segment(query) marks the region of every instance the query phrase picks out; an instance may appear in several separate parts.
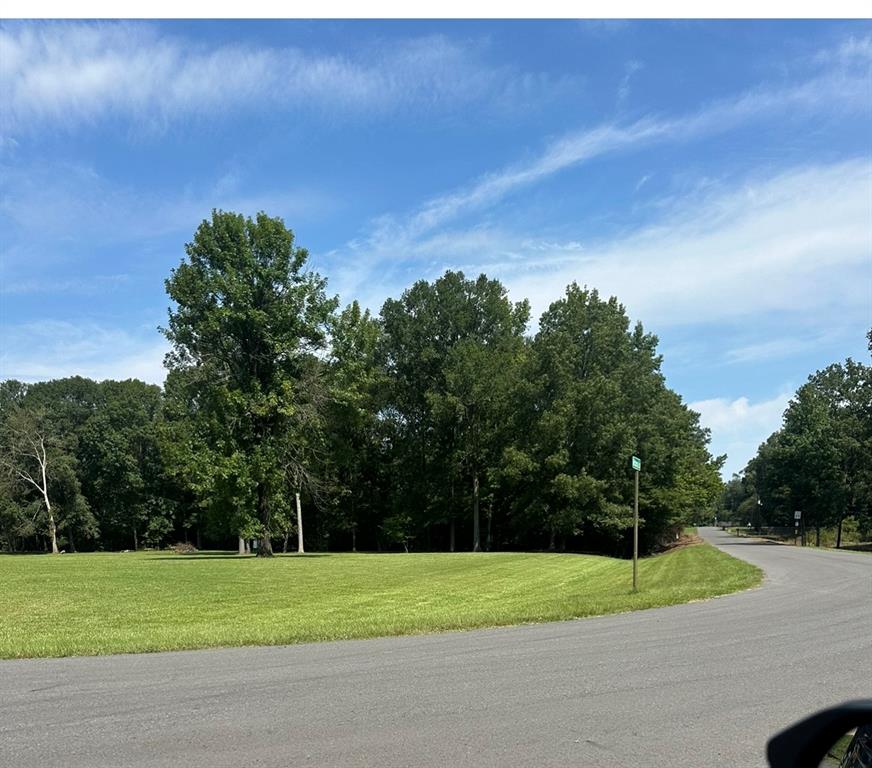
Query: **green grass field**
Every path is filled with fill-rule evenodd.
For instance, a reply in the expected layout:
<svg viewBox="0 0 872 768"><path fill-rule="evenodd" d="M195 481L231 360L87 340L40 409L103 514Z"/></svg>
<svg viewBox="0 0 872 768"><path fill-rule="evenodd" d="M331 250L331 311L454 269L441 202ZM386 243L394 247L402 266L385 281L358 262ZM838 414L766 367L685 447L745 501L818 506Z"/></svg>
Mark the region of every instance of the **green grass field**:
<svg viewBox="0 0 872 768"><path fill-rule="evenodd" d="M752 587L761 581L760 570L704 544L641 560L639 593L630 591L631 562L602 557L567 554L373 554L285 555L268 560L220 554L179 555L168 553L89 554L0 556L0 658L65 656L263 644L278 644L417 633L568 619L687 602Z"/></svg>

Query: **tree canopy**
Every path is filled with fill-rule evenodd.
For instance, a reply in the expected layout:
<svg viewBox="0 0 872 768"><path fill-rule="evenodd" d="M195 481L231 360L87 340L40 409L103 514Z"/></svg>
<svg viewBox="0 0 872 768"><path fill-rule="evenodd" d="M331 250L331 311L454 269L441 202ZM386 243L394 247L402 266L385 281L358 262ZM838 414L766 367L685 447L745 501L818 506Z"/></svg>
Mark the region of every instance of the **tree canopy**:
<svg viewBox="0 0 872 768"><path fill-rule="evenodd" d="M724 515L738 516L754 525L793 526L795 512L800 512L804 530L814 530L819 544L821 528L835 527L840 544L843 522L850 517L862 533L861 538L872 537L872 465L869 460L872 450L872 367L849 358L816 372L798 389L784 413L781 428L767 438L743 472L728 484L723 503ZM872 335L870 331L869 347L872 353Z"/></svg>
<svg viewBox="0 0 872 768"><path fill-rule="evenodd" d="M19 477L29 459L6 462L0 482L0 547L19 549L47 546L49 503L61 547L120 548L161 545L184 538L223 547L235 541L243 552L250 541L263 556L295 532L313 549L453 549L568 548L627 554L632 522L632 454L642 457L641 511L643 548L651 549L700 512L713 510L721 490L718 472L722 459L711 456L698 418L665 383L655 336L631 321L618 299L574 283L540 317L536 334L529 335L529 302L512 300L499 280L449 271L434 280L418 280L399 297L386 300L377 316L353 302L340 312L324 278L308 268L308 254L281 219L216 211L198 228L165 286L172 304L164 332L171 345L164 389L131 380L96 382L78 377L34 384L7 381L0 385L0 433L8 449L20 433L44 434L50 449L47 496ZM829 410L809 393L809 418ZM853 445L846 471L860 463L861 447ZM855 480L838 498L851 498L866 481ZM829 439L846 451L848 443L840 431ZM830 376L814 391L837 387Z"/></svg>
<svg viewBox="0 0 872 768"><path fill-rule="evenodd" d="M314 369L320 364L314 355L325 348L328 322L337 302L326 297L323 277L304 269L309 253L295 246L293 235L280 220L260 214L253 221L237 214L215 211L211 220L203 222L186 248L187 256L166 282L167 294L175 302L165 334L174 347L165 360L169 370L183 372L173 392L195 401L199 420L208 422L208 434L199 446L209 454L210 491L217 504L227 509L237 506L250 511L259 524L259 555L271 556L272 514L283 507L289 479L293 486L304 467L300 443L311 439L303 413L317 400Z"/></svg>

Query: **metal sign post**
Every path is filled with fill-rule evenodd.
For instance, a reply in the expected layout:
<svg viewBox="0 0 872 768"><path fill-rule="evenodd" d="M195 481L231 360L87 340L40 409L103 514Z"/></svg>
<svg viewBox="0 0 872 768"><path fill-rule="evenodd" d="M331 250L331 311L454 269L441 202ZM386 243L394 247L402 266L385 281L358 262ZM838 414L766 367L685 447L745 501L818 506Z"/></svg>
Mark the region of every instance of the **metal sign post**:
<svg viewBox="0 0 872 768"><path fill-rule="evenodd" d="M800 510L796 510L794 514L795 526L795 536L796 540L795 545L799 545L800 528L800 524L802 513Z"/></svg>
<svg viewBox="0 0 872 768"><path fill-rule="evenodd" d="M634 525L633 540L633 591L637 592L637 572L638 550L638 528L639 516L638 512L639 506L639 476L641 468L641 461L637 456L632 456L632 467L635 477Z"/></svg>

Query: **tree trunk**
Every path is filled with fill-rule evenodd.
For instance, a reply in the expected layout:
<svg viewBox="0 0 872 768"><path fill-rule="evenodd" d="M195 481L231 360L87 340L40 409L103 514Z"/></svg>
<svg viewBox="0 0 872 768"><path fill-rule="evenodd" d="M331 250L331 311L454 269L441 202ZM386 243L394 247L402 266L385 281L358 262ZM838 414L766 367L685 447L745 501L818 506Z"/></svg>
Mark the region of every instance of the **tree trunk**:
<svg viewBox="0 0 872 768"><path fill-rule="evenodd" d="M69 548L71 552L75 553L76 551L72 528L69 528L67 532L68 544Z"/></svg>
<svg viewBox="0 0 872 768"><path fill-rule="evenodd" d="M301 506L300 493L296 491L295 496L298 542L298 553L304 553L304 545Z"/></svg>
<svg viewBox="0 0 872 768"><path fill-rule="evenodd" d="M58 533L54 523L54 516L51 512L51 507L49 507L48 514L48 530L51 537L51 553L54 555L58 554Z"/></svg>
<svg viewBox="0 0 872 768"><path fill-rule="evenodd" d="M196 546L198 550L202 549L201 540L201 532L199 526L198 526L196 530Z"/></svg>
<svg viewBox="0 0 872 768"><path fill-rule="evenodd" d="M283 540L282 552L287 554L290 529L290 527L286 527Z"/></svg>
<svg viewBox="0 0 872 768"><path fill-rule="evenodd" d="M491 551L492 545L492 524L493 502L491 497L489 505L487 516L487 526L486 547L486 551Z"/></svg>
<svg viewBox="0 0 872 768"><path fill-rule="evenodd" d="M480 539L480 522L479 499L479 480L477 470L473 475L473 536L474 540L473 545L473 552L481 552Z"/></svg>
<svg viewBox="0 0 872 768"><path fill-rule="evenodd" d="M837 534L836 547L837 549L841 547L842 531L843 518L844 517L840 516L837 529Z"/></svg>
<svg viewBox="0 0 872 768"><path fill-rule="evenodd" d="M819 522L816 526L816 542L815 546L820 548L820 526Z"/></svg>
<svg viewBox="0 0 872 768"><path fill-rule="evenodd" d="M450 552L455 552L455 521L453 516L450 521Z"/></svg>
<svg viewBox="0 0 872 768"><path fill-rule="evenodd" d="M247 546L246 542L241 533L238 536L238 555L245 555L247 551Z"/></svg>
<svg viewBox="0 0 872 768"><path fill-rule="evenodd" d="M548 552L554 552L556 548L556 533L553 527L550 530Z"/></svg>
<svg viewBox="0 0 872 768"><path fill-rule="evenodd" d="M356 553L357 552L356 545L356 525L353 525L351 530L352 536L352 552Z"/></svg>
<svg viewBox="0 0 872 768"><path fill-rule="evenodd" d="M47 490L44 490L44 498L47 509L51 544L51 548L52 554L59 554L59 551L57 543L56 526L48 495ZM43 479L45 483L45 474L43 471ZM47 489L47 485L44 485L44 489Z"/></svg>
<svg viewBox="0 0 872 768"><path fill-rule="evenodd" d="M258 486L258 511L260 520L263 526L263 532L260 541L260 545L256 555L259 557L272 557L273 553L269 529L271 511L269 507L269 501L266 489L263 484Z"/></svg>
<svg viewBox="0 0 872 768"><path fill-rule="evenodd" d="M135 525L133 528L134 552L138 550L138 536L137 531Z"/></svg>

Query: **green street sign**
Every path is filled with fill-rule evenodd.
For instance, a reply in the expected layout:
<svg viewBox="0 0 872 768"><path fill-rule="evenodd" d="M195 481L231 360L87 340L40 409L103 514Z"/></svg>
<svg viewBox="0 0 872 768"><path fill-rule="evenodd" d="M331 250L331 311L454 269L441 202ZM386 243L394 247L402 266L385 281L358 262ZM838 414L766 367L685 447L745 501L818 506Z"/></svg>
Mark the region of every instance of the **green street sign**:
<svg viewBox="0 0 872 768"><path fill-rule="evenodd" d="M635 471L641 471L641 461L638 457L634 456L632 458L632 469Z"/></svg>

